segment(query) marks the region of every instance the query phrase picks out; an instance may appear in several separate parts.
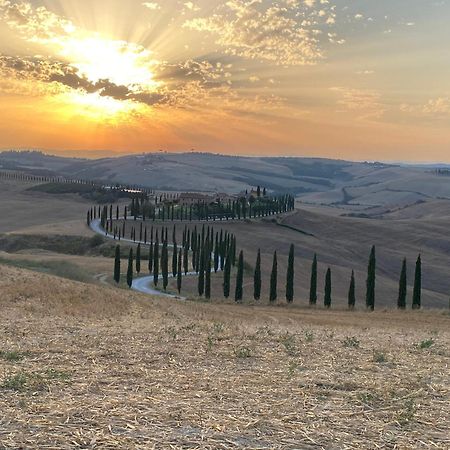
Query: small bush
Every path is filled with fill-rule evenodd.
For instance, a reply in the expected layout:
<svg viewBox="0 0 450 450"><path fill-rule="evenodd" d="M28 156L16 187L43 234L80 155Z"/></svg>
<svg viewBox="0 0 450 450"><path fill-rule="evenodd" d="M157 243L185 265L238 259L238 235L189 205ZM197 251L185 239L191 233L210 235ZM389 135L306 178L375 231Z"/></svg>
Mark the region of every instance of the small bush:
<svg viewBox="0 0 450 450"><path fill-rule="evenodd" d="M236 349L234 349L234 353L237 358L250 358L252 355L251 349L247 347L243 346L245 347L240 347Z"/></svg>
<svg viewBox="0 0 450 450"><path fill-rule="evenodd" d="M350 347L357 348L360 346L360 342L357 338L353 336L354 337L346 337L343 342L344 347Z"/></svg>
<svg viewBox="0 0 450 450"><path fill-rule="evenodd" d="M287 354L291 356L295 356L297 352L296 351L296 345L295 338L294 334L286 333L279 338L279 342L283 345L285 349Z"/></svg>
<svg viewBox="0 0 450 450"><path fill-rule="evenodd" d="M387 362L387 358L384 353L379 351L375 351L373 355L373 361L376 363L385 363Z"/></svg>
<svg viewBox="0 0 450 450"><path fill-rule="evenodd" d="M26 354L16 351L0 351L0 358L1 358L9 362L17 362L21 361L25 358Z"/></svg>
<svg viewBox="0 0 450 450"><path fill-rule="evenodd" d="M427 349L431 347L434 343L434 339L432 338L428 338L430 339L422 340L418 345L418 347L421 349Z"/></svg>
<svg viewBox="0 0 450 450"><path fill-rule="evenodd" d="M314 335L312 331L310 330L306 330L305 333L305 338L306 342L312 342L314 338Z"/></svg>

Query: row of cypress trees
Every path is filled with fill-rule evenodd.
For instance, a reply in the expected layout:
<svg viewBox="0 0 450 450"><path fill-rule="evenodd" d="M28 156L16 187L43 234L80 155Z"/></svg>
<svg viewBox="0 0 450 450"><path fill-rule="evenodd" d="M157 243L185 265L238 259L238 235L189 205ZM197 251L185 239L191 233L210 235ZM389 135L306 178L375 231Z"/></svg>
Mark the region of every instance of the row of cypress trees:
<svg viewBox="0 0 450 450"><path fill-rule="evenodd" d="M376 251L374 245L370 253L367 273L366 288L366 307L371 310L375 309L376 264ZM286 279L286 301L291 304L294 300L295 249L292 243L289 252ZM422 271L422 263L421 258L419 254L416 264L412 304L413 309L421 309ZM278 259L276 250L273 255L269 286L269 302L274 303L278 297ZM314 255L311 270L309 305L317 305L318 295L318 266L317 255ZM402 267L399 284L399 292L397 304L399 309L406 309L407 287L407 267L405 258ZM237 266L235 296L235 302L241 302L243 297L244 254L241 250ZM253 297L256 301L260 300L262 280L261 273L261 252L259 248L257 255L253 278ZM330 308L332 303L332 269L328 267L325 275L324 294L324 308ZM226 259L223 278L223 296L229 299L231 291L231 265ZM352 271L348 293L348 309L354 309L356 302L356 284L354 271ZM199 290L199 295L203 294Z"/></svg>
<svg viewBox="0 0 450 450"><path fill-rule="evenodd" d="M231 269L236 263L236 236L222 230L217 231L214 239L214 228L203 225L201 233L195 227L192 231L185 226L182 239L182 245L178 251L176 237L176 225L172 231L172 276L177 279L178 292L181 292L182 274L187 275L189 267L188 252L192 251L192 268L198 276L198 294L210 299L211 291L211 271L223 270L223 296L229 299L231 292ZM161 229L161 253L158 229L154 241L152 226L148 260L148 271L153 274L154 285L157 287L161 271L163 289L167 289L169 268L168 241L168 227ZM374 245L370 251L366 283L366 307L372 311L375 307L376 267L376 251ZM295 251L292 243L289 252L286 279L286 301L291 304L294 300ZM413 309L421 309L422 271L422 262L419 254L416 263L412 304ZM400 275L397 305L399 309L405 309L407 301L407 262L404 258ZM278 297L278 258L276 250L273 255L269 292L269 299L272 304ZM243 298L244 254L241 250L237 263L235 300L240 303ZM317 305L318 269L317 255L314 255L311 270L309 305ZM261 269L261 252L259 248L257 255L253 278L253 298L260 301L262 280ZM325 275L324 296L324 306L330 309L332 302L332 277L331 268L328 268ZM352 271L348 293L348 308L354 309L356 302L356 284L354 271ZM114 270L114 280L120 282L120 247L117 245ZM131 288L133 273L133 250L130 249L127 277L127 282ZM135 265L137 274L141 272L141 242L136 249Z"/></svg>
<svg viewBox="0 0 450 450"><path fill-rule="evenodd" d="M130 207L124 205L123 216L125 221L131 218L135 220L140 219L144 222L148 220L155 221L185 221L190 222L199 220L204 221L229 220L242 220L270 216L294 210L295 200L290 194L277 197L265 197L261 200L247 203L246 198L229 202L225 205L221 205L219 213L216 207L203 202L187 206L163 205L158 208L151 204L147 198L133 198ZM120 236L120 230L118 226L115 230L113 223L114 219L119 221L119 206L110 205L92 207L87 212L86 220L88 225L95 219L99 218L102 226L109 233Z"/></svg>
<svg viewBox="0 0 450 450"><path fill-rule="evenodd" d="M225 259L225 255L232 255L234 264L236 249L236 237L231 233L222 229L215 231L212 226L206 227L204 223L200 231L196 226L192 230L186 226L183 231L181 244L179 248L176 237L176 224L172 230L172 276L177 279L178 290L181 291L182 274L187 275L189 270L189 253L191 253L191 268L201 277L205 277L205 271L209 270L206 276L206 291L210 293L210 275L212 270L216 271L223 269ZM167 288L169 273L168 228L164 227L160 230L152 228L150 232L150 239L148 255L148 272L153 275L153 283L157 287L161 275L163 283L163 289ZM130 250L127 277L127 282L131 288L133 271L133 262L135 262L135 269L138 275L141 271L142 245L139 241L135 257L132 250ZM120 246L116 246L114 273L115 282L120 283ZM205 291L204 284L199 283L199 289L202 296Z"/></svg>

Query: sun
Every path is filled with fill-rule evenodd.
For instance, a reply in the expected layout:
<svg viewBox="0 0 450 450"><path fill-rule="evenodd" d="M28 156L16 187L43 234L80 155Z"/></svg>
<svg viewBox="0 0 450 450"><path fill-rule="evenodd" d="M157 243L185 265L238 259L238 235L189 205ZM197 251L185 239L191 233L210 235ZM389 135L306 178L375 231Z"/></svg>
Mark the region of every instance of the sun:
<svg viewBox="0 0 450 450"><path fill-rule="evenodd" d="M154 79L154 70L158 63L152 56L150 51L139 45L124 41L107 39L97 34L86 35L75 33L54 42L55 50L80 75L94 84L103 79L120 87L125 87L130 94L153 93L160 87L162 83ZM81 89L73 90L64 94L67 102L71 103L78 114L84 111L86 116L93 120L111 119L115 116L123 118L127 114L143 110L146 106L127 98L123 99L112 98L104 94L101 87L96 93L89 93Z"/></svg>
<svg viewBox="0 0 450 450"><path fill-rule="evenodd" d="M90 81L95 83L100 80L108 80L118 85L142 91L155 89L159 84L154 79L153 70L157 62L153 59L150 51L138 45L118 40L108 40L97 35L84 37L66 39L60 53L83 75Z"/></svg>

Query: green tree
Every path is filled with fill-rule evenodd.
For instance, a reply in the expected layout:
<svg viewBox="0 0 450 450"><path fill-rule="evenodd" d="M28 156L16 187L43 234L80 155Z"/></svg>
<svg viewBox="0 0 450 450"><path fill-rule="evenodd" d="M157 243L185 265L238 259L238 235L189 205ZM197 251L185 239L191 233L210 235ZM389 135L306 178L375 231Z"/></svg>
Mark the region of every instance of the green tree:
<svg viewBox="0 0 450 450"><path fill-rule="evenodd" d="M133 254L133 250L134 249L130 248L128 263L127 276L127 283L130 289L132 287L133 277L133 258L134 260Z"/></svg>
<svg viewBox="0 0 450 450"><path fill-rule="evenodd" d="M229 298L230 293L230 289L231 269L231 257L229 254L227 258L226 257L223 273L224 273L223 290L224 296L225 298Z"/></svg>
<svg viewBox="0 0 450 450"><path fill-rule="evenodd" d="M289 253L288 262L287 274L286 283L286 299L288 303L292 303L294 298L294 258L295 260L294 246L295 245L291 244Z"/></svg>
<svg viewBox="0 0 450 450"><path fill-rule="evenodd" d="M139 243L137 247L136 258L136 272L139 274L141 270L141 244Z"/></svg>
<svg viewBox="0 0 450 450"><path fill-rule="evenodd" d="M200 254L199 264L198 281L198 293L200 297L204 294L205 286L205 257L204 248L202 247Z"/></svg>
<svg viewBox="0 0 450 450"><path fill-rule="evenodd" d="M236 279L235 300L237 302L241 302L243 298L243 286L244 264L244 260L243 251L241 250L238 261L237 274Z"/></svg>
<svg viewBox="0 0 450 450"><path fill-rule="evenodd" d="M258 301L259 299L260 301L261 293L261 285L262 281L261 276L261 252L259 248L258 251L255 267L254 276L254 299Z"/></svg>
<svg viewBox="0 0 450 450"><path fill-rule="evenodd" d="M318 267L317 260L317 256L315 253L314 257L311 270L310 292L310 296L309 301L310 305L316 305L317 301L317 265Z"/></svg>
<svg viewBox="0 0 450 450"><path fill-rule="evenodd" d="M212 266L211 255L209 252L207 259L206 265L205 280L205 298L210 299L211 295L211 274Z"/></svg>
<svg viewBox="0 0 450 450"><path fill-rule="evenodd" d="M149 253L148 266L148 270L150 274L153 272L153 242L151 242L149 246Z"/></svg>
<svg viewBox="0 0 450 450"><path fill-rule="evenodd" d="M177 263L178 253L177 244L175 241L173 245L172 262L172 274L174 278L176 277L177 273Z"/></svg>
<svg viewBox="0 0 450 450"><path fill-rule="evenodd" d="M422 264L421 255L419 255L416 262L415 274L414 283L413 296L412 305L413 309L420 309L421 307L421 301L422 279Z"/></svg>
<svg viewBox="0 0 450 450"><path fill-rule="evenodd" d="M353 269L352 271L350 283L348 295L348 306L350 310L353 310L355 306L356 301L355 290L355 277Z"/></svg>
<svg viewBox="0 0 450 450"><path fill-rule="evenodd" d="M331 283L331 270L329 267L326 273L325 285L324 294L324 305L326 308L330 308L331 304L331 288L332 290Z"/></svg>
<svg viewBox="0 0 450 450"><path fill-rule="evenodd" d="M399 289L398 300L397 305L399 309L404 309L406 308L407 286L407 262L406 257L403 261L402 266L399 284Z"/></svg>
<svg viewBox="0 0 450 450"><path fill-rule="evenodd" d="M156 233L156 237L154 247L154 252L153 275L154 285L156 286L158 285L159 277L159 264L160 260L159 255L159 242L158 233Z"/></svg>
<svg viewBox="0 0 450 450"><path fill-rule="evenodd" d="M161 258L161 268L163 283L163 289L166 290L168 283L168 250L167 239L165 239L163 244Z"/></svg>
<svg viewBox="0 0 450 450"><path fill-rule="evenodd" d="M277 281L278 273L277 275L278 270L277 263L277 253L275 250L273 257L273 261L270 279L270 297L269 295L270 302L275 302L277 299Z"/></svg>
<svg viewBox="0 0 450 450"><path fill-rule="evenodd" d="M177 271L177 289L179 294L181 293L182 283L182 250L180 247L179 253Z"/></svg>
<svg viewBox="0 0 450 450"><path fill-rule="evenodd" d="M114 279L117 284L119 284L120 280L121 272L120 273L121 267L121 260L120 247L121 246L117 245L115 250L115 254L114 273Z"/></svg>
<svg viewBox="0 0 450 450"><path fill-rule="evenodd" d="M370 254L368 268L368 272L366 284L366 306L373 311L375 306L375 293L376 271L376 253L375 246L373 246Z"/></svg>

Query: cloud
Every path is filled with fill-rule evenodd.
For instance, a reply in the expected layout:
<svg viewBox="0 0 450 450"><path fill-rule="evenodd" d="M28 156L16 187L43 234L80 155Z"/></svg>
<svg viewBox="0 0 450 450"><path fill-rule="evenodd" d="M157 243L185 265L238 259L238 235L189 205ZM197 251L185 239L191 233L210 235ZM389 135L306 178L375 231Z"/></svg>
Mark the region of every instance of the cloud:
<svg viewBox="0 0 450 450"><path fill-rule="evenodd" d="M377 92L372 90L343 87L332 87L330 90L338 95L337 104L341 109L340 112L344 111L353 113L357 115L358 119L362 120L373 119L380 119L386 111L386 107L381 103L381 95Z"/></svg>
<svg viewBox="0 0 450 450"><path fill-rule="evenodd" d="M161 9L161 6L156 2L146 2L142 3L143 6L151 10L157 10Z"/></svg>
<svg viewBox="0 0 450 450"><path fill-rule="evenodd" d="M320 42L322 33L320 26L328 26L334 24L335 16L334 7L330 7L327 1L323 1L315 8L316 2L310 1L302 2L287 0L265 6L261 0L230 0L215 10L214 14L201 18L194 18L185 22L183 26L186 28L215 35L217 44L224 48L227 54L253 59L269 60L281 65L306 65L315 64L324 57Z"/></svg>

